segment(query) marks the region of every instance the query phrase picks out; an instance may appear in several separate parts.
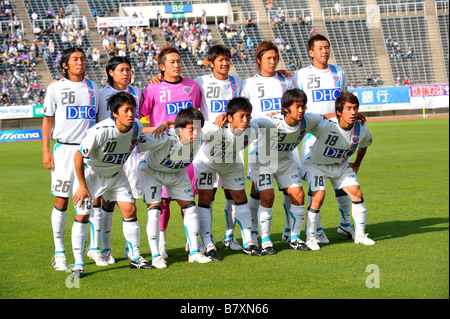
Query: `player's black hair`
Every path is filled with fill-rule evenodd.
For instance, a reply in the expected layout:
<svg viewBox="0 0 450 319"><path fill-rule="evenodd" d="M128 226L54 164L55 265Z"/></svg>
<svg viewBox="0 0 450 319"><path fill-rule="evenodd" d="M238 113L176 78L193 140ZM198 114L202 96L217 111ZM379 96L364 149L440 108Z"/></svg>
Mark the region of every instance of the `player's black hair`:
<svg viewBox="0 0 450 319"><path fill-rule="evenodd" d="M66 68L63 66L65 65L67 66L71 55L76 52L80 52L86 57L84 52L81 48L75 47L71 47L67 49L66 49L62 52L61 57L59 64L61 68L63 71L63 76L68 79L68 72Z"/></svg>
<svg viewBox="0 0 450 319"><path fill-rule="evenodd" d="M298 102L302 101L305 108L306 110L307 100L307 96L306 94L303 90L297 88L286 90L282 97L281 102L281 113L283 116L288 113L289 109L290 111L290 106L297 102Z"/></svg>
<svg viewBox="0 0 450 319"><path fill-rule="evenodd" d="M112 86L114 82L113 77L109 73L110 70L114 71L117 67L119 65L124 63L129 65L131 70L132 66L131 63L128 58L124 57L114 56L116 57L113 57L108 61L106 65L107 83Z"/></svg>
<svg viewBox="0 0 450 319"><path fill-rule="evenodd" d="M107 99L108 108L111 112L111 118L115 119L114 118L113 114L118 114L119 109L123 104L127 103L135 108L136 108L136 101L135 99L130 93L126 92L118 92Z"/></svg>
<svg viewBox="0 0 450 319"><path fill-rule="evenodd" d="M228 103L226 107L226 114L228 118L228 115L233 116L235 113L239 111L252 112L252 105L248 99L249 98L241 97L236 97L231 100Z"/></svg>
<svg viewBox="0 0 450 319"><path fill-rule="evenodd" d="M321 34L316 34L309 38L307 45L308 49L308 51L310 51L314 49L314 45L316 41L327 41L329 46L330 44L330 43L328 39L324 36Z"/></svg>
<svg viewBox="0 0 450 319"><path fill-rule="evenodd" d="M356 96L352 93L345 91L343 91L335 101L335 108L336 116L339 117L338 110L342 115L343 108L345 104L345 103L349 102L353 104L355 104L359 107L359 100L357 96Z"/></svg>
<svg viewBox="0 0 450 319"><path fill-rule="evenodd" d="M188 125L190 124L194 124L194 122L199 122L201 123L201 127L203 127L205 121L204 118L203 114L197 109L193 107L188 107L188 108L180 110L177 115L175 119L175 129L180 128L184 128Z"/></svg>
<svg viewBox="0 0 450 319"><path fill-rule="evenodd" d="M220 44L215 45L211 46L207 53L207 60L211 62L214 62L216 58L220 55L224 55L231 59L231 52L229 48L224 45Z"/></svg>

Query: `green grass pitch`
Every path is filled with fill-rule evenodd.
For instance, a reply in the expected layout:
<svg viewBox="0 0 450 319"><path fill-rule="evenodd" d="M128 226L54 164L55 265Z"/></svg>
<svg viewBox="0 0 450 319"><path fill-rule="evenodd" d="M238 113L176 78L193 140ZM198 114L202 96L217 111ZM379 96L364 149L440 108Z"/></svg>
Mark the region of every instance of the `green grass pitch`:
<svg viewBox="0 0 450 319"><path fill-rule="evenodd" d="M449 299L449 118L433 118L412 120L368 122L374 141L369 148L360 170L359 177L368 211L366 230L377 243L371 247L357 245L336 233L339 220L336 202L330 188L322 212L322 224L331 242L318 251L303 252L290 250L281 240L284 223L281 192L276 194L272 227L272 239L278 254L273 256L254 257L222 249L221 243L224 232L223 193L219 190L214 206L213 230L223 261L206 264L191 264L184 249L185 239L179 207L173 202L168 232L168 268L159 270L131 270L123 255L124 242L120 212L116 209L113 225L112 247L117 263L107 267L98 267L86 257L86 275L77 286L68 277L71 273L54 271L51 265L53 246L50 216L54 200L50 192L50 173L42 166L41 142L0 143L0 253L0 299L100 298L151 299L329 299ZM137 204L141 230L141 253L147 260L151 258L145 232L146 208L140 199ZM73 207L69 204L65 237L68 264L73 263L70 237L74 214ZM240 240L238 227L235 232Z"/></svg>

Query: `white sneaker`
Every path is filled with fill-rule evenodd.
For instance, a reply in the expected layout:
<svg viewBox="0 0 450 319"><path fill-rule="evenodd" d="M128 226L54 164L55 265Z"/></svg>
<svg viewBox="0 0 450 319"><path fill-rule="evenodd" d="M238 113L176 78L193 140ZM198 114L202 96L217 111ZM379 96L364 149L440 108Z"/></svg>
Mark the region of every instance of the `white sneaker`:
<svg viewBox="0 0 450 319"><path fill-rule="evenodd" d="M354 239L355 237L355 230L353 226L348 226L344 227L340 225L337 230L337 233L341 235L350 239Z"/></svg>
<svg viewBox="0 0 450 319"><path fill-rule="evenodd" d="M54 268L54 270L61 271L65 271L67 268L66 261L66 257L64 253L58 253L60 254L55 254L53 258L52 259L52 264Z"/></svg>
<svg viewBox="0 0 450 319"><path fill-rule="evenodd" d="M114 259L110 250L107 251L103 253L103 257L108 263L108 264L112 265L110 264L115 264L115 259Z"/></svg>
<svg viewBox="0 0 450 319"><path fill-rule="evenodd" d="M322 230L320 230L320 231L316 233L316 238L318 243L325 244L329 243L329 241L324 231Z"/></svg>
<svg viewBox="0 0 450 319"><path fill-rule="evenodd" d="M205 250L205 248L202 242L200 240L199 243L198 247L199 251L204 252ZM190 252L190 246L188 240L186 240L185 246L185 250L186 252Z"/></svg>
<svg viewBox="0 0 450 319"><path fill-rule="evenodd" d="M313 238L309 239L307 239L306 244L311 250L320 250L320 245L319 247L317 239Z"/></svg>
<svg viewBox="0 0 450 319"><path fill-rule="evenodd" d="M160 231L159 244L159 250L162 257L163 258L165 259L168 258L167 248L166 235L166 230L162 231Z"/></svg>
<svg viewBox="0 0 450 319"><path fill-rule="evenodd" d="M100 250L94 250L88 249L87 255L90 259L94 260L97 266L107 266L109 265L108 261L104 259L103 255Z"/></svg>
<svg viewBox="0 0 450 319"><path fill-rule="evenodd" d="M354 240L355 244L360 244L368 246L376 244L375 243L375 241L374 241L367 236L370 234L361 234L356 236Z"/></svg>
<svg viewBox="0 0 450 319"><path fill-rule="evenodd" d="M194 253L196 254L190 255L189 253L189 256L188 261L191 262L203 263L207 263L213 261L208 257L206 257L203 253L199 252Z"/></svg>
<svg viewBox="0 0 450 319"><path fill-rule="evenodd" d="M232 238L224 239L223 242L223 246L224 248L228 248L232 250L242 250L243 248L237 241L234 237L230 237Z"/></svg>
<svg viewBox="0 0 450 319"><path fill-rule="evenodd" d="M156 268L160 269L165 268L167 268L167 264L164 258L160 255L161 256L158 256L153 259L152 260L152 265Z"/></svg>

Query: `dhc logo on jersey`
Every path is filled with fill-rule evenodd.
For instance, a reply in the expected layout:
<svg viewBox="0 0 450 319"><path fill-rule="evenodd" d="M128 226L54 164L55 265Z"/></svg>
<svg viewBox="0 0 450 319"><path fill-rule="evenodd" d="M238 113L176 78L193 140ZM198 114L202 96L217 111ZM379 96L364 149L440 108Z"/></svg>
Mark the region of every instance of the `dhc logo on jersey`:
<svg viewBox="0 0 450 319"><path fill-rule="evenodd" d="M96 118L96 111L95 106L90 105L88 106L67 106L66 109L66 118L69 119L84 119L95 120Z"/></svg>
<svg viewBox="0 0 450 319"><path fill-rule="evenodd" d="M281 98L272 98L270 99L262 99L261 102L261 108L262 112L275 111L280 110L281 108Z"/></svg>
<svg viewBox="0 0 450 319"><path fill-rule="evenodd" d="M159 164L161 165L168 168L173 169L180 169L188 167L190 164L190 162L184 162L182 161L174 162L171 160L167 158L166 158Z"/></svg>
<svg viewBox="0 0 450 319"><path fill-rule="evenodd" d="M313 97L313 102L331 101L335 101L339 96L341 92L340 88L336 88L332 89L314 90L312 91Z"/></svg>
<svg viewBox="0 0 450 319"><path fill-rule="evenodd" d="M102 160L102 162L107 163L118 165L120 165L124 164L130 155L130 153L125 153L121 154L106 154Z"/></svg>
<svg viewBox="0 0 450 319"><path fill-rule="evenodd" d="M180 101L182 102L167 103L165 104L166 110L166 114L169 115L173 115L178 114L179 111L183 109L186 109L193 106L193 105L192 101Z"/></svg>
<svg viewBox="0 0 450 319"><path fill-rule="evenodd" d="M339 149L333 148L327 146L323 154L323 156L333 158L347 158L353 155L354 151L354 150L343 149Z"/></svg>
<svg viewBox="0 0 450 319"><path fill-rule="evenodd" d="M211 112L214 113L226 113L226 107L229 101L227 100L211 100Z"/></svg>

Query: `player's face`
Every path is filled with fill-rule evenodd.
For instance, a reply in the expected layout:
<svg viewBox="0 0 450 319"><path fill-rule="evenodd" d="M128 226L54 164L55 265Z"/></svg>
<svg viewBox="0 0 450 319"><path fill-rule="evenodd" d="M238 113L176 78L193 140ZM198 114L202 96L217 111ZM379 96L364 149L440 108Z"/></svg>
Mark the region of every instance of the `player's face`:
<svg viewBox="0 0 450 319"><path fill-rule="evenodd" d="M109 70L109 73L113 78L114 83L119 85L121 87L126 87L129 83L131 79L131 77L132 71L130 66L126 63L121 63L113 70Z"/></svg>
<svg viewBox="0 0 450 319"><path fill-rule="evenodd" d="M297 123L302 120L306 110L306 106L305 106L303 101L296 101L291 105L289 110L285 115L286 119L296 123Z"/></svg>
<svg viewBox="0 0 450 319"><path fill-rule="evenodd" d="M346 102L343 107L343 108L342 112L338 111L337 110L337 114L339 117L339 123L341 127L341 128L346 129L351 128L356 121L357 120L358 110L358 105L350 102Z"/></svg>
<svg viewBox="0 0 450 319"><path fill-rule="evenodd" d="M185 145L191 143L193 143L198 137L201 132L201 125L195 123L193 124L187 124L185 128L179 128L180 135L180 139L181 143Z"/></svg>
<svg viewBox="0 0 450 319"><path fill-rule="evenodd" d="M115 120L117 128L122 132L126 132L133 127L135 119L135 115L136 111L135 107L127 103L125 103L118 109L118 113L113 113Z"/></svg>
<svg viewBox="0 0 450 319"><path fill-rule="evenodd" d="M270 77L275 75L276 69L279 61L279 57L275 50L269 50L262 55L261 59L257 59L260 64L260 74L265 77Z"/></svg>
<svg viewBox="0 0 450 319"><path fill-rule="evenodd" d="M318 67L323 66L327 66L329 58L330 52L330 47L328 43L328 41L322 40L320 41L315 41L314 44L313 50L309 50L309 53L313 61L314 66Z"/></svg>
<svg viewBox="0 0 450 319"><path fill-rule="evenodd" d="M225 79L228 77L229 69L230 71L231 62L229 57L225 55L220 55L212 62L210 62L210 65L216 78L221 79Z"/></svg>
<svg viewBox="0 0 450 319"><path fill-rule="evenodd" d="M233 116L229 115L227 116L228 120L229 121L231 130L236 133L236 130L245 131L248 127L251 120L251 112L246 111L242 110L238 110Z"/></svg>
<svg viewBox="0 0 450 319"><path fill-rule="evenodd" d="M69 78L74 77L84 77L84 75L86 67L86 59L83 53L81 52L75 52L71 54L67 63L63 65L63 66L67 71Z"/></svg>
<svg viewBox="0 0 450 319"><path fill-rule="evenodd" d="M180 79L182 68L182 63L179 54L175 53L171 53L166 55L166 59L165 63L160 65L160 69L164 72L164 79L168 80L169 81L176 81Z"/></svg>

